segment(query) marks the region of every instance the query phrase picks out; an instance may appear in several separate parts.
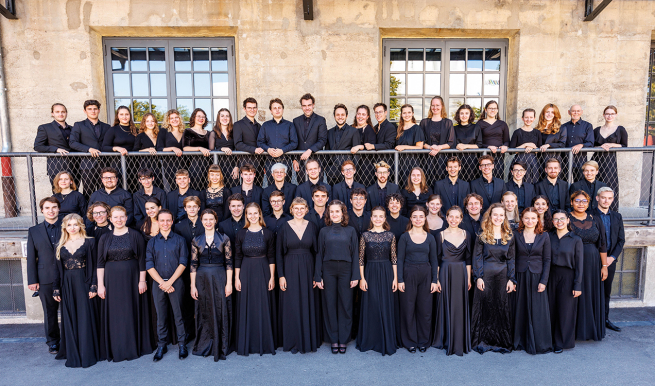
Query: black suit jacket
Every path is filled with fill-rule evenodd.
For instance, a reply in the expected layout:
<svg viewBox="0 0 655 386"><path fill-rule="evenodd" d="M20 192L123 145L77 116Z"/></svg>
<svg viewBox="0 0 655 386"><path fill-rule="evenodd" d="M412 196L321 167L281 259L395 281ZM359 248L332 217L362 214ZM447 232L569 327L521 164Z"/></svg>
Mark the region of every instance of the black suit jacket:
<svg viewBox="0 0 655 386"><path fill-rule="evenodd" d="M609 210L610 220L611 244L610 248L607 253L607 256L611 256L617 259L621 255L625 242L625 236L623 220L621 214L617 212ZM602 222L601 214L600 210L597 208L592 211L593 215L598 217Z"/></svg>
<svg viewBox="0 0 655 386"><path fill-rule="evenodd" d="M252 202L256 203L261 207L262 205L263 189L257 185L253 185L252 193L250 199L244 195L245 202L244 209L244 217L245 215L245 206ZM239 185L234 187L230 189L230 195L237 194L237 193L242 194L242 187L243 186ZM226 217L231 215L229 211L229 205L226 199Z"/></svg>
<svg viewBox="0 0 655 386"><path fill-rule="evenodd" d="M453 197L451 194L451 190L452 184L449 178L446 178L435 182L433 192L441 197L442 201L442 213L445 214L448 209L456 205L464 210L464 206L463 203L465 198L471 191L470 184L460 178L458 178L455 185L457 185L458 193L457 197Z"/></svg>
<svg viewBox="0 0 655 386"><path fill-rule="evenodd" d="M57 260L55 255L56 251L49 239L44 222L43 222L28 229L27 254L27 270L28 284L47 284L54 283L58 274ZM55 239L58 241L61 233L61 227L58 222L55 227Z"/></svg>
<svg viewBox="0 0 655 386"><path fill-rule="evenodd" d="M306 150L310 149L314 153L324 148L327 142L327 127L325 118L315 113L313 113L310 119L308 132L305 136L304 121L304 114L293 119L293 124L297 132L298 144L297 150Z"/></svg>
<svg viewBox="0 0 655 386"><path fill-rule="evenodd" d="M263 190L261 201L262 212L265 217L272 215L273 211L270 202L270 196L272 192L278 190L276 185L273 183ZM297 186L289 182L285 181L283 186L282 191L284 195L285 203L283 208L284 214L290 214L289 210L292 202L296 194Z"/></svg>
<svg viewBox="0 0 655 386"><path fill-rule="evenodd" d="M380 188L377 182L367 188L368 197L367 204L367 210L371 210L377 206L381 206L386 208L386 203L380 201L379 196L379 192ZM387 182L386 187L386 196L396 193L400 193L400 188L395 183Z"/></svg>
<svg viewBox="0 0 655 386"><path fill-rule="evenodd" d="M481 213L478 221L476 221L466 212L462 221L460 227L468 232L469 236L469 240L470 246L469 244L470 251L472 251L476 240L479 234L481 226L481 222L483 217L482 213Z"/></svg>
<svg viewBox="0 0 655 386"><path fill-rule="evenodd" d="M87 118L86 120L77 122L73 125L69 142L70 148L80 152L88 152L90 148L101 150L105 134L111 127L109 124L99 121L97 125L100 125L100 137L96 136L91 122ZM97 164L95 159L83 158L80 163L80 168L82 170L95 168Z"/></svg>
<svg viewBox="0 0 655 386"><path fill-rule="evenodd" d="M551 254L550 237L548 233L543 233L536 235L531 249L529 250L522 232L514 232L515 236L516 258L516 272L525 272L529 270L532 273L541 274L539 282L544 285L548 284L549 273L551 264Z"/></svg>
<svg viewBox="0 0 655 386"><path fill-rule="evenodd" d="M525 196L524 208L531 207L532 199L536 196L535 187L532 183L523 182L522 187L523 185ZM508 191L515 193L518 198L518 192L519 188L517 184L510 177L510 181L506 183L506 187Z"/></svg>
<svg viewBox="0 0 655 386"><path fill-rule="evenodd" d="M556 182L557 187L559 192L559 198L560 202L557 208L550 207L551 212L557 209L568 210L570 206L570 200L568 187L568 183L558 178ZM536 195L543 195L548 197L547 191L547 184L550 184L547 178L536 184L535 188L536 192Z"/></svg>
<svg viewBox="0 0 655 386"><path fill-rule="evenodd" d="M257 139L261 125L255 120L253 125L247 117L245 117L233 124L233 139L236 150L254 153L257 147Z"/></svg>
<svg viewBox="0 0 655 386"><path fill-rule="evenodd" d="M598 204L596 198L597 193L599 189L603 187L607 187L607 184L596 179L590 188L588 183L584 180L580 180L570 185L569 192L569 196L576 192L581 190L585 192L591 196L591 201L589 204L589 210L597 208Z"/></svg>
<svg viewBox="0 0 655 386"><path fill-rule="evenodd" d="M339 143L338 144L336 140L337 138L336 134L338 127L336 126L329 130L327 136L328 138L326 146L326 150L349 150L355 146L361 145L361 138L360 131L347 124L340 130L343 130Z"/></svg>
<svg viewBox="0 0 655 386"><path fill-rule="evenodd" d="M310 209L314 208L313 207L312 192L312 185L311 181L305 181L297 187L296 192L296 196L304 198L308 204ZM329 184L325 183L321 180L316 185L322 185L326 187L328 192L328 199L329 197L328 203L332 198L332 189Z"/></svg>
<svg viewBox="0 0 655 386"><path fill-rule="evenodd" d="M167 201L167 195L165 191L158 187L154 186L153 188L153 192L151 196L146 196L144 192L144 188L141 188L138 192L133 193L132 197L134 217L137 229L139 229L148 217L145 207L146 200L151 197L156 198L161 202L162 209L167 209L168 202Z"/></svg>
<svg viewBox="0 0 655 386"><path fill-rule="evenodd" d="M201 218L196 219L195 228L191 226L191 222L188 217L184 217L181 221L174 225L174 232L178 234L184 238L186 242L187 247L190 251L192 241L196 237L204 233L204 228L201 222Z"/></svg>
<svg viewBox="0 0 655 386"><path fill-rule="evenodd" d="M177 220L178 207L179 189L174 189L167 193L166 198L167 204L166 208L173 213L174 221ZM195 196L200 199L201 193L193 189L189 188L186 193L186 197ZM204 210L204 201L200 200L201 204L199 214Z"/></svg>
<svg viewBox="0 0 655 386"><path fill-rule="evenodd" d="M330 200L339 200L345 203L348 210L352 210L352 205L350 201L350 198L345 181L341 181L332 187L332 195ZM351 191L355 188L361 188L366 190L365 186L359 182L353 181Z"/></svg>
<svg viewBox="0 0 655 386"><path fill-rule="evenodd" d="M395 148L396 139L397 131L397 126L391 122L387 118L380 124L379 122L375 127L376 135L376 139L375 150L391 150Z"/></svg>
<svg viewBox="0 0 655 386"><path fill-rule="evenodd" d="M484 176L470 182L471 193L475 193L479 195L483 198L483 208L482 213L486 212L486 210L490 207L492 203L497 203L501 201L503 195L507 190L504 181L498 178L493 177L493 194L490 201L487 195L487 191L483 181Z"/></svg>
<svg viewBox="0 0 655 386"><path fill-rule="evenodd" d="M69 151L71 151L69 143L69 138L65 138L62 134L59 124L54 120L47 124L40 125L37 130L37 134L34 143L34 150L41 153L56 153L59 148ZM69 129L71 127L67 125Z"/></svg>

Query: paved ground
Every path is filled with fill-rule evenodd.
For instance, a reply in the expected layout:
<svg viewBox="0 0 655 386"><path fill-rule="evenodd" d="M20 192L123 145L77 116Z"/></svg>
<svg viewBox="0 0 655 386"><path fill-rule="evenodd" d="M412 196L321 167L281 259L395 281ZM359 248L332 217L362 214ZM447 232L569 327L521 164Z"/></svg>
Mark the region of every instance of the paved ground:
<svg viewBox="0 0 655 386"><path fill-rule="evenodd" d="M42 337L43 333L40 325L0 324L0 385L56 385L60 384L81 385L172 385L219 384L230 381L230 385L284 384L321 385L368 385L373 384L416 385L452 384L519 385L561 384L566 385L653 385L655 376L655 308L647 309L612 309L613 319L624 328L622 333L610 332L603 342L579 342L576 348L558 355L552 354L532 356L520 351L505 355L492 353L481 355L473 353L460 357L448 357L440 350L430 349L425 353L410 354L405 350L399 350L395 355L383 357L375 353L359 353L351 343L347 355L332 355L327 345L322 346L317 353L295 355L278 351L277 355L240 357L232 353L226 361L215 363L212 359L191 356L183 361L177 360L177 350L174 346L160 363L153 363L151 355L130 362L114 363L102 362L88 369L69 369L48 353Z"/></svg>

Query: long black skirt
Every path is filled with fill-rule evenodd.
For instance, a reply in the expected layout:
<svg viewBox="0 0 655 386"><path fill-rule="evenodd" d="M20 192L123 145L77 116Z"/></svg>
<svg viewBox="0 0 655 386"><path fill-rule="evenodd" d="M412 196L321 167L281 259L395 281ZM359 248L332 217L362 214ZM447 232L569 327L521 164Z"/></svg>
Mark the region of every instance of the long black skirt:
<svg viewBox="0 0 655 386"><path fill-rule="evenodd" d="M356 340L356 348L363 352L372 350L382 354L391 355L395 353L397 348L396 337L394 299L392 287L393 281L393 269L390 260L373 260L366 263L365 270L365 276L368 286L368 290L361 293L361 309L359 323L359 329Z"/></svg>
<svg viewBox="0 0 655 386"><path fill-rule="evenodd" d="M317 309L320 308L320 303L316 304L315 291L313 287L314 257L309 253L301 253L295 254L291 253L285 256L284 272L288 290L279 292L279 302L280 308L279 327L283 350L298 353L315 352L321 343L318 339L317 328Z"/></svg>
<svg viewBox="0 0 655 386"><path fill-rule="evenodd" d="M274 292L268 290L268 285L271 275L269 264L267 258L255 258L245 257L242 262L240 274L241 288L239 296L237 339L237 355L261 354L275 354L276 346L276 316Z"/></svg>
<svg viewBox="0 0 655 386"><path fill-rule="evenodd" d="M192 352L195 355L207 357L213 355L215 361L224 360L230 352L232 309L231 298L226 296L225 292L226 282L226 271L223 265L211 264L209 265L200 265L196 273L196 288L198 292L198 299L195 303L196 321L196 338Z"/></svg>
<svg viewBox="0 0 655 386"><path fill-rule="evenodd" d="M89 367L100 361L100 352L98 338L97 317L93 299L89 299L89 285L85 283L85 269L64 270L61 288L61 343L56 359L66 359L66 367Z"/></svg>
<svg viewBox="0 0 655 386"><path fill-rule="evenodd" d="M590 340L599 341L603 339L606 333L605 320L605 299L603 282L601 279L601 272L602 264L600 258L600 253L594 244L584 244L584 251L582 289L582 293L578 298L578 306L576 332L576 340Z"/></svg>
<svg viewBox="0 0 655 386"><path fill-rule="evenodd" d="M475 290L472 311L471 326L472 348L481 354L487 351L506 353L512 352L513 342L511 332L511 325L512 321L510 309L510 297L506 290L507 280L507 267L505 263L484 261L484 291Z"/></svg>
<svg viewBox="0 0 655 386"><path fill-rule="evenodd" d="M448 356L454 354L460 356L471 351L470 317L469 308L468 272L464 261L455 262L443 261L439 273L439 278L441 285L441 293L437 295L436 320L433 336L432 346L439 349L445 349Z"/></svg>
<svg viewBox="0 0 655 386"><path fill-rule="evenodd" d="M549 304L547 292L538 292L539 281L541 277L541 273L526 272L516 272L517 285L515 298L516 300L516 310L514 322L514 349L523 350L530 354L540 354L552 351L552 339Z"/></svg>
<svg viewBox="0 0 655 386"><path fill-rule="evenodd" d="M155 345L151 338L151 322L149 313L148 294L139 294L138 286L139 280L139 262L133 259L124 261L111 261L106 263L104 279L106 290L106 297L102 304L102 314L101 319L107 360L117 362L134 359L153 352Z"/></svg>

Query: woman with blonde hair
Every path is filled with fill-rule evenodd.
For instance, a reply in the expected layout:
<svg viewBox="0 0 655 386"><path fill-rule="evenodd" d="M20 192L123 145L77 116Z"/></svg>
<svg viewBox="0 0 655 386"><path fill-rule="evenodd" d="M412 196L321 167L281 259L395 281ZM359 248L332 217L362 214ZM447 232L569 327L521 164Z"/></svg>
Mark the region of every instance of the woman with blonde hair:
<svg viewBox="0 0 655 386"><path fill-rule="evenodd" d="M424 133L425 141L423 145L424 149L430 150L430 154L433 158L426 158L424 165L424 169L431 169L436 171L435 182L445 178L446 162L447 156L437 154L442 150L455 148L455 134L452 121L448 119L443 99L439 96L434 96L431 100L430 107L427 118L421 119L420 126Z"/></svg>
<svg viewBox="0 0 655 386"><path fill-rule="evenodd" d="M395 150L398 151L423 149L423 145L425 140L423 131L417 123L414 114L414 110L413 106L409 104L406 104L401 107L401 118L398 124ZM402 180L407 175L407 171L411 165L415 165L419 164L419 155L406 155L404 158L405 162L401 163L400 167L399 176Z"/></svg>
<svg viewBox="0 0 655 386"><path fill-rule="evenodd" d="M506 218L510 225L512 231L516 231L518 227L519 220L518 199L515 193L510 191L508 191L503 194L501 198L501 202L505 210L505 214Z"/></svg>
<svg viewBox="0 0 655 386"><path fill-rule="evenodd" d="M230 156L235 148L233 136L233 118L228 108L222 108L218 111L215 124L209 136L209 150L219 150L225 153L225 155ZM232 163L230 157L219 157L218 165L219 165L229 171L229 164ZM239 176L239 167L235 165L232 169L231 175L234 180L237 180Z"/></svg>
<svg viewBox="0 0 655 386"><path fill-rule="evenodd" d="M139 127L139 133L136 137L134 148L135 151L146 152L151 155L155 155L164 149L166 136L166 130L159 130L159 124L155 115L151 113L145 113L142 118ZM148 168L156 172L161 172L161 160L154 157L144 156L146 157L140 157L140 165L139 170L146 168Z"/></svg>
<svg viewBox="0 0 655 386"><path fill-rule="evenodd" d="M59 219L60 221L69 214L74 213L83 218L85 217L87 204L83 195L78 191L75 183L71 176L71 173L67 171L61 171L53 178L53 197L57 199L60 204Z"/></svg>
<svg viewBox="0 0 655 386"><path fill-rule="evenodd" d="M188 162L182 158L183 152L183 135L185 127L181 114L175 109L171 109L166 112L162 126L166 131L163 152L173 152L176 157L168 156L164 157L164 184L173 185L175 178L175 172L180 169L188 169Z"/></svg>
<svg viewBox="0 0 655 386"><path fill-rule="evenodd" d="M225 202L229 193L225 187L223 174L220 165L211 165L207 171L208 184L207 188L201 191L199 197L205 208L214 210L218 216L219 222L224 219L225 209Z"/></svg>
<svg viewBox="0 0 655 386"><path fill-rule="evenodd" d="M101 360L98 338L97 316L94 297L97 295L96 256L95 239L86 235L83 219L80 215L72 213L65 216L62 223L61 237L56 249L57 265L59 273L55 278L53 295L56 301L61 302L61 344L56 359L66 359L65 366L70 367L89 367Z"/></svg>

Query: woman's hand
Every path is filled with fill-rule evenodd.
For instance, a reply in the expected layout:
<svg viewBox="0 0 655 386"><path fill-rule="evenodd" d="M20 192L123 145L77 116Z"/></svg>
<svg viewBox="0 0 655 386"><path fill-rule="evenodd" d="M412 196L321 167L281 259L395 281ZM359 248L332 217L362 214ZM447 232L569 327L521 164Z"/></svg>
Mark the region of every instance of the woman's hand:
<svg viewBox="0 0 655 386"><path fill-rule="evenodd" d="M231 174L232 178L236 180L239 178L239 174L240 170L239 167L234 167Z"/></svg>
<svg viewBox="0 0 655 386"><path fill-rule="evenodd" d="M431 283L430 292L431 294L437 292L440 292L440 290L438 291L438 284L436 283Z"/></svg>
<svg viewBox="0 0 655 386"><path fill-rule="evenodd" d="M573 297L576 298L580 296L581 296L582 291L581 293L581 291L577 291L573 290Z"/></svg>
<svg viewBox="0 0 655 386"><path fill-rule="evenodd" d="M268 290L271 291L275 288L275 281L274 277L271 277L269 280L268 286Z"/></svg>
<svg viewBox="0 0 655 386"><path fill-rule="evenodd" d="M285 278L280 276L279 281L280 290L285 291L286 291L287 287L287 283Z"/></svg>
<svg viewBox="0 0 655 386"><path fill-rule="evenodd" d="M241 282L239 278L235 278L235 289L240 292L241 290Z"/></svg>
<svg viewBox="0 0 655 386"><path fill-rule="evenodd" d="M174 147L173 146L172 150L175 154L175 155L179 157L183 155L183 153L181 149Z"/></svg>
<svg viewBox="0 0 655 386"><path fill-rule="evenodd" d="M538 292L540 292L540 293L545 291L546 287L546 285L540 283L538 286Z"/></svg>
<svg viewBox="0 0 655 386"><path fill-rule="evenodd" d="M122 155L124 156L125 155L128 153L126 149L122 147L120 147L116 146L112 148L112 150L118 152Z"/></svg>
<svg viewBox="0 0 655 386"><path fill-rule="evenodd" d="M434 156L436 156L442 148L440 145L432 145L430 148L431 151L430 151L429 155Z"/></svg>
<svg viewBox="0 0 655 386"><path fill-rule="evenodd" d="M324 288L324 283L322 279L320 282L316 282L316 285L319 289L323 290Z"/></svg>
<svg viewBox="0 0 655 386"><path fill-rule="evenodd" d="M511 293L512 292L515 290L515 286L513 282L510 280L508 280L506 287L507 293Z"/></svg>
<svg viewBox="0 0 655 386"><path fill-rule="evenodd" d="M59 296L53 296L54 300L58 302L62 301L61 300L61 297Z"/></svg>
<svg viewBox="0 0 655 386"><path fill-rule="evenodd" d="M364 292L366 292L368 288L366 280L362 278L359 283L359 288Z"/></svg>
<svg viewBox="0 0 655 386"><path fill-rule="evenodd" d="M484 282L482 278L478 278L480 279L477 279L477 286L478 290L482 291L483 292L485 287Z"/></svg>
<svg viewBox="0 0 655 386"><path fill-rule="evenodd" d="M398 288L398 285L397 280L394 280L392 283L392 292L396 292Z"/></svg>
<svg viewBox="0 0 655 386"><path fill-rule="evenodd" d="M359 146L355 146L351 148L351 152L352 154L356 154L358 151L363 149L364 148L363 145L357 145Z"/></svg>
<svg viewBox="0 0 655 386"><path fill-rule="evenodd" d="M549 148L550 148L550 144L545 144L541 146L540 149L542 152Z"/></svg>
<svg viewBox="0 0 655 386"><path fill-rule="evenodd" d="M355 288L358 284L358 280L354 280L350 282L350 288Z"/></svg>
<svg viewBox="0 0 655 386"><path fill-rule="evenodd" d="M205 148L199 147L199 151L203 154L203 156L207 157L210 156L210 152L209 150Z"/></svg>
<svg viewBox="0 0 655 386"><path fill-rule="evenodd" d="M442 289L442 287L439 281L436 284L436 292L440 293Z"/></svg>
<svg viewBox="0 0 655 386"><path fill-rule="evenodd" d="M498 149L498 147L494 146L488 146L488 148L492 153L496 153L496 152Z"/></svg>
<svg viewBox="0 0 655 386"><path fill-rule="evenodd" d="M230 296L232 293L232 283L230 282L226 284L225 290L226 298Z"/></svg>
<svg viewBox="0 0 655 386"><path fill-rule="evenodd" d="M500 148L501 154L506 152L508 149L508 147L506 146L501 146Z"/></svg>
<svg viewBox="0 0 655 386"><path fill-rule="evenodd" d="M101 299L105 299L106 297L106 289L104 285L98 285L98 295Z"/></svg>
<svg viewBox="0 0 655 386"><path fill-rule="evenodd" d="M406 147L405 145L399 145L395 147L395 150L398 151L403 151L407 148Z"/></svg>
<svg viewBox="0 0 655 386"><path fill-rule="evenodd" d="M606 143L600 146L600 147L604 149L605 151L609 151L609 150L612 146L608 143Z"/></svg>
<svg viewBox="0 0 655 386"><path fill-rule="evenodd" d="M226 155L230 155L232 154L232 150L231 149L227 147L223 147L222 149L221 147L221 151L223 151Z"/></svg>
<svg viewBox="0 0 655 386"><path fill-rule="evenodd" d="M146 292L147 290L147 285L145 281L140 281L138 285L139 294L142 294Z"/></svg>
<svg viewBox="0 0 655 386"><path fill-rule="evenodd" d="M466 149L465 145L461 143L456 145L456 149L462 151Z"/></svg>
<svg viewBox="0 0 655 386"><path fill-rule="evenodd" d="M601 280L604 281L607 279L608 273L608 267L604 266L601 269Z"/></svg>
<svg viewBox="0 0 655 386"><path fill-rule="evenodd" d="M532 150L536 148L536 146L530 146L534 144L531 143L529 144L525 144L524 150L525 148L525 153L530 153Z"/></svg>
<svg viewBox="0 0 655 386"><path fill-rule="evenodd" d="M398 283L398 290L401 292L405 292L405 284L403 283Z"/></svg>
<svg viewBox="0 0 655 386"><path fill-rule="evenodd" d="M152 155L156 155L157 154L157 150L154 147L150 147L152 148L144 149Z"/></svg>
<svg viewBox="0 0 655 386"><path fill-rule="evenodd" d="M198 300L198 291L196 287L195 286L191 286L190 293L191 297L195 300Z"/></svg>
<svg viewBox="0 0 655 386"><path fill-rule="evenodd" d="M89 299L93 299L97 294L97 292L89 292Z"/></svg>

